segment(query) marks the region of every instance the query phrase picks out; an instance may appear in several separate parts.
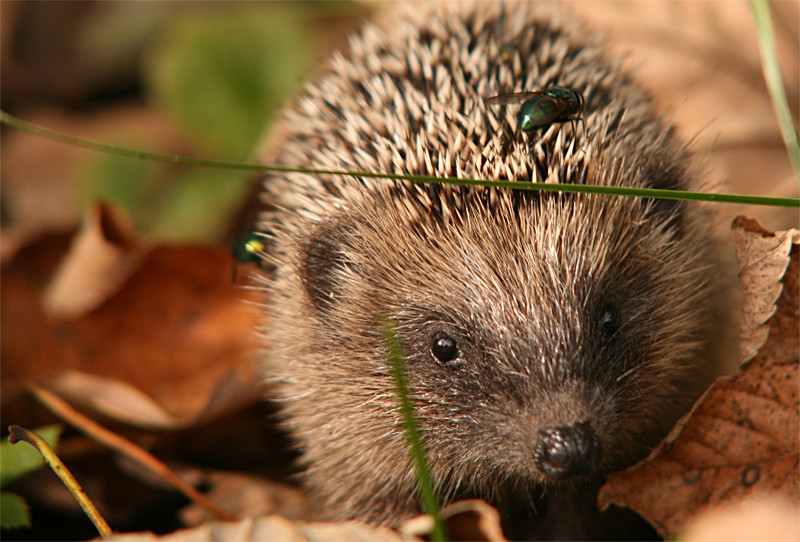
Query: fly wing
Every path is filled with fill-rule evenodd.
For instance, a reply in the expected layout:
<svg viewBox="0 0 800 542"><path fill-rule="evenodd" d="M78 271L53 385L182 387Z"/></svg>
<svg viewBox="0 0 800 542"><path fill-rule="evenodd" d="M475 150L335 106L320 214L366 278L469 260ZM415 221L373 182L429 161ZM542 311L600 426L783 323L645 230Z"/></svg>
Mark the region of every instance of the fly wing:
<svg viewBox="0 0 800 542"><path fill-rule="evenodd" d="M519 104L535 96L543 94L543 91L527 91L523 92L507 93L494 96L485 99L485 103L489 105L500 105Z"/></svg>

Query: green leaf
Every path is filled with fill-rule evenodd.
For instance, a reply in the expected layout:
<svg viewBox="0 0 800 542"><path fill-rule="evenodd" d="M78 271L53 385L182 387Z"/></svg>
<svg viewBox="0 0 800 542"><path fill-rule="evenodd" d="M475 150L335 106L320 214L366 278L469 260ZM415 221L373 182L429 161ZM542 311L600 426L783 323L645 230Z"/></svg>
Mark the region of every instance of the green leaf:
<svg viewBox="0 0 800 542"><path fill-rule="evenodd" d="M203 242L216 241L227 226L231 218L251 192L256 179L253 175L237 171L213 169L201 169L175 170L148 160L110 155L100 155L87 162L81 173L83 205L90 205L100 200L112 202L124 209L133 222L139 234L153 240L164 242Z"/></svg>
<svg viewBox="0 0 800 542"><path fill-rule="evenodd" d="M192 134L210 147L212 153L239 159L248 157L260 140L272 116L297 87L300 79L312 64L313 39L299 22L299 12L287 3L245 4L228 5L222 10L203 9L191 16L184 16L166 29L164 37L149 57L146 76L150 91L157 104L179 121Z"/></svg>
<svg viewBox="0 0 800 542"><path fill-rule="evenodd" d="M4 529L13 529L27 527L31 527L29 507L23 498L13 493L3 491L0 495L0 526Z"/></svg>
<svg viewBox="0 0 800 542"><path fill-rule="evenodd" d="M215 240L230 222L232 216L252 191L254 178L250 175L224 170L195 169L187 172L164 193L160 199L156 218L147 230L150 236L168 242L189 241L198 242Z"/></svg>
<svg viewBox="0 0 800 542"><path fill-rule="evenodd" d="M152 202L158 191L158 173L164 169L162 165L157 165L150 161L111 155L97 155L86 161L79 175L81 182L81 202L85 207L102 200L112 202L123 209L133 221L140 232L146 232L149 223L154 220Z"/></svg>
<svg viewBox="0 0 800 542"><path fill-rule="evenodd" d="M44 461L39 453L30 445L23 443L12 444L6 440L0 443L0 487L4 487L8 484L26 474L36 470L44 465ZM62 430L61 425L49 425L33 430L40 436L53 448L55 448ZM2 511L5 515L5 507Z"/></svg>

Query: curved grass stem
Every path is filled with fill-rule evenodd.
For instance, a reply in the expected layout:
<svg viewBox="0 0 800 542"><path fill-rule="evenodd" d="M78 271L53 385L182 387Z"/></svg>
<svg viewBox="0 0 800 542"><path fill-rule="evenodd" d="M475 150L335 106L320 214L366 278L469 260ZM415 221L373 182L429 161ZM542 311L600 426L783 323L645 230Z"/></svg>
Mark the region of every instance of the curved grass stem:
<svg viewBox="0 0 800 542"><path fill-rule="evenodd" d="M231 161L203 159L148 151L105 144L73 137L30 123L0 110L0 123L43 137L74 146L125 157L195 166L263 172L300 173L315 175L333 175L425 183L448 184L463 186L478 186L520 190L597 194L679 200L800 208L800 198L785 198L668 190L595 185L523 182L503 180L483 180L470 178L438 177L427 175L411 175L376 172L339 170L255 164Z"/></svg>

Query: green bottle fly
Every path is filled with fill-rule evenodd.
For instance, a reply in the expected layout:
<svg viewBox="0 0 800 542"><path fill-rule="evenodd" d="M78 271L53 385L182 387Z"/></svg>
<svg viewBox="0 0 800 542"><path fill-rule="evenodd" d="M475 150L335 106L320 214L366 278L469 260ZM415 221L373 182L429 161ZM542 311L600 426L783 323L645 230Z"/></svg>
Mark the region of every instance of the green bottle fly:
<svg viewBox="0 0 800 542"><path fill-rule="evenodd" d="M531 91L503 94L486 99L487 104L495 105L522 104L517 115L517 129L527 132L556 123L573 122L573 127L576 121L583 121L582 115L585 104L584 96L580 91L566 87L554 87L541 91Z"/></svg>

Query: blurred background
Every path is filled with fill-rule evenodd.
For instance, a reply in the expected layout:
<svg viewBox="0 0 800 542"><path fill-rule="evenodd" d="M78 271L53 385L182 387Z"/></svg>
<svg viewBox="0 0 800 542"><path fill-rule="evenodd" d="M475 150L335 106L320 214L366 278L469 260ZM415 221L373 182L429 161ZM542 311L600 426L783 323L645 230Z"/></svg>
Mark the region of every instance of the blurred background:
<svg viewBox="0 0 800 542"><path fill-rule="evenodd" d="M154 452L198 486L213 492L236 514L280 512L290 517L305 517L302 495L292 487L291 452L275 427L274 413L261 401L253 364L258 347L252 329L266 324L248 301L258 303L258 294L246 289L226 246L256 218L257 176L241 172L173 165L95 153L4 127L0 130L0 179L2 282L2 422L37 427L58 419L31 399L23 386L32 381L46 385L87 413ZM315 73L333 49L346 48L346 34L392 3L310 2L5 2L0 3L0 68L2 109L32 122L81 138L161 152L230 160L248 160L270 135L280 111ZM710 190L747 194L798 197L798 188L765 89L751 11L746 1L678 2L673 1L565 3L564 10L606 36L613 54L628 54L627 63L694 150ZM63 433L59 449L115 529L166 532L207 518L174 492L69 428ZM3 531L3 539L80 539L94 536L89 523L50 471L40 471L15 481L9 488L25 497L33 512L33 528ZM800 100L800 2L772 2L775 36L795 126ZM98 290L91 301L69 299L67 314L46 309L55 275L76 264L85 287ZM774 230L799 226L797 210L717 205L723 231L736 214L748 214ZM96 236L108 246L75 256L80 225L95 224ZM110 249L114 262L98 276L92 266ZM113 202L128 218L96 206L97 201ZM125 408L112 409L101 398L112 399Z"/></svg>
<svg viewBox="0 0 800 542"><path fill-rule="evenodd" d="M113 144L233 160L247 160L281 108L303 84L332 46L343 43L343 35L371 11L363 5L346 3L164 2L4 2L2 16L2 107L7 111L63 132ZM159 239L202 241L217 240L233 213L249 195L246 174L202 168L172 168L151 162L93 154L5 130L3 141L3 176L4 226L73 225L87 202L102 198L114 200L133 216L139 232Z"/></svg>

